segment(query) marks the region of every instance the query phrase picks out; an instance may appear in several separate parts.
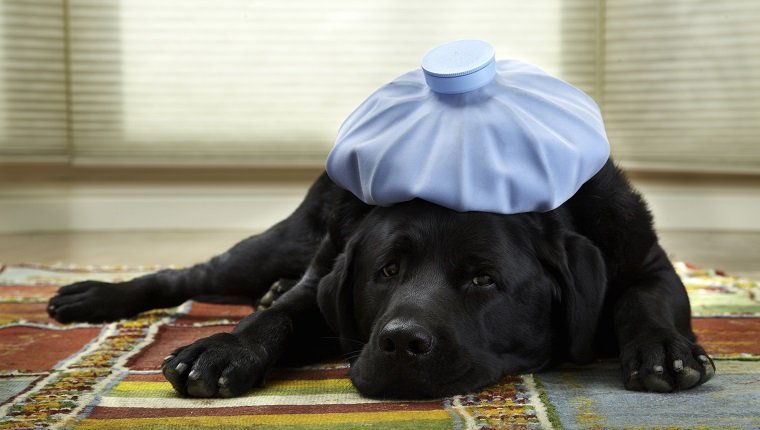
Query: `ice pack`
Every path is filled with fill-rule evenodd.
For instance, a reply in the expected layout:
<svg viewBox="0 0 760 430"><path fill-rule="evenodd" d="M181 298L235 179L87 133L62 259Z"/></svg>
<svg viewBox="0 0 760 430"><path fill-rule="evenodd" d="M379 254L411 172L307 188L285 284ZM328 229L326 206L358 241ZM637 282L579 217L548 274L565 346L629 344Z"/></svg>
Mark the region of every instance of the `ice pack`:
<svg viewBox="0 0 760 430"><path fill-rule="evenodd" d="M609 145L600 111L596 103L582 91L532 65L512 59L496 60L494 48L485 41L463 39L432 48L422 59L421 68L402 75L370 95L343 123L326 162L327 173L336 184L348 190L367 204L385 206L418 198L461 212L478 211L506 214L553 210L572 197L582 185L601 169L609 157Z"/></svg>

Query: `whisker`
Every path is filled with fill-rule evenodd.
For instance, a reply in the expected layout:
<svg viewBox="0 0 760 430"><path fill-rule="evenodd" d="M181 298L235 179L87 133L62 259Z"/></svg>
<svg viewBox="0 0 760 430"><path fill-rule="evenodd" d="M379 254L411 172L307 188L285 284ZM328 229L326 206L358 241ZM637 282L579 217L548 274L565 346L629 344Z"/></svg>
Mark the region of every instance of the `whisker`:
<svg viewBox="0 0 760 430"><path fill-rule="evenodd" d="M361 354L362 350L360 349L361 350L356 350L341 354L341 357L348 359L357 357Z"/></svg>
<svg viewBox="0 0 760 430"><path fill-rule="evenodd" d="M360 345L363 347L365 344L365 342L355 339L344 337L329 336L325 336L321 338L326 340L331 339L345 341Z"/></svg>
<svg viewBox="0 0 760 430"><path fill-rule="evenodd" d="M356 350L341 355L341 358L345 361L352 363L356 360L358 359L361 354L362 350Z"/></svg>

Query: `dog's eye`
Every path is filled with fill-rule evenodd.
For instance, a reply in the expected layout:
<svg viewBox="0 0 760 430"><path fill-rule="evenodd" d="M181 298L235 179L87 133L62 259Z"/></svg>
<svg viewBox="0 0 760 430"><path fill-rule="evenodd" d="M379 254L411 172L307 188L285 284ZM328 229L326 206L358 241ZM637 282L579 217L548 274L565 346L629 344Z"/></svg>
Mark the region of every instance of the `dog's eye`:
<svg viewBox="0 0 760 430"><path fill-rule="evenodd" d="M476 285L477 286L485 286L492 285L494 282L492 278L488 275L477 275L479 276L475 276L472 280L472 284Z"/></svg>
<svg viewBox="0 0 760 430"><path fill-rule="evenodd" d="M382 273L384 277L392 277L398 274L399 269L399 265L396 263L391 263L382 268Z"/></svg>

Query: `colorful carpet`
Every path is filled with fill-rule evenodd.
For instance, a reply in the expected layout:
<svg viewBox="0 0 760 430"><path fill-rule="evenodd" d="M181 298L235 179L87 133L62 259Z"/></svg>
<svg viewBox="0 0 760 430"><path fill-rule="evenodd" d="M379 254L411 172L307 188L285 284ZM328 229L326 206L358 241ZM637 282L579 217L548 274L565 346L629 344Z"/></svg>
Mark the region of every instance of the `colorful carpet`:
<svg viewBox="0 0 760 430"><path fill-rule="evenodd" d="M0 429L54 428L93 429L267 428L282 429L353 429L357 428L428 429L597 429L628 428L643 429L760 429L760 284L678 263L677 269L687 285L695 315L694 325L702 343L717 361L718 374L712 381L696 390L665 395L623 391L619 377L619 365L609 361L583 367L566 366L547 373L509 377L482 391L433 401L409 402L371 400L359 395L346 377L347 369L343 363L330 363L307 368L277 370L269 379L266 388L252 390L246 396L232 399L185 399L177 396L158 370L163 357L176 347L219 331L228 330L252 308L189 302L177 308L143 313L138 318L105 325L75 324L63 326L46 317L46 301L60 285L83 279L117 280L130 278L158 268L93 267L7 266L0 270Z"/></svg>

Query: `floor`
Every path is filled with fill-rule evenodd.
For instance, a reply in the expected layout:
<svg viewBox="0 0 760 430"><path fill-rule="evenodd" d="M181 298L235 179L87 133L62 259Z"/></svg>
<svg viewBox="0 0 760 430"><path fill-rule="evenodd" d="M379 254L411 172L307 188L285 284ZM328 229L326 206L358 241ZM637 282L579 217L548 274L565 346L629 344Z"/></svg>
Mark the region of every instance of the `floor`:
<svg viewBox="0 0 760 430"><path fill-rule="evenodd" d="M242 231L193 231L189 232L148 232L58 233L12 234L0 235L0 262L8 264L26 262L79 264L86 265L115 264L138 265L143 264L174 265L186 265L204 260L223 251L251 233ZM733 233L670 231L660 233L661 242L673 259L687 261L705 267L719 268L728 272L760 280L760 233Z"/></svg>

